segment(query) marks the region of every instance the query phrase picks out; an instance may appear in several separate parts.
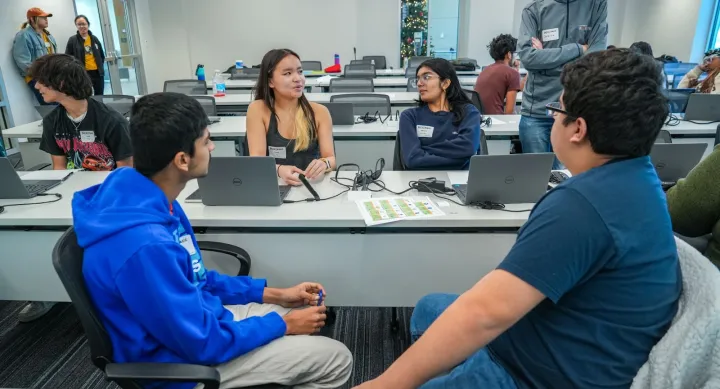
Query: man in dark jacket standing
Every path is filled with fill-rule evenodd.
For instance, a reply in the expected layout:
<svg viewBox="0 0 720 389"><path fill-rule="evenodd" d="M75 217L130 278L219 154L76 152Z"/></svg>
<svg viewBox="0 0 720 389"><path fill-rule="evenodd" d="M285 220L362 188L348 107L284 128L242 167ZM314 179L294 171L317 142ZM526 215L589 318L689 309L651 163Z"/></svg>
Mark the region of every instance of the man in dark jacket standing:
<svg viewBox="0 0 720 389"><path fill-rule="evenodd" d="M524 67L528 72L528 78L524 87L519 132L524 153L537 153L552 152L550 136L553 120L545 106L550 103L558 102L562 89L560 82L560 75L565 64L574 60L589 52L605 50L607 46L607 0L535 0L523 9L518 49L520 59ZM556 160L554 168L560 167Z"/></svg>
<svg viewBox="0 0 720 389"><path fill-rule="evenodd" d="M103 95L104 91L104 68L105 54L100 40L92 34L89 28L90 23L85 15L78 15L75 19L75 24L77 28L77 34L69 38L66 48L65 53L74 57L83 64L92 82L94 95Z"/></svg>

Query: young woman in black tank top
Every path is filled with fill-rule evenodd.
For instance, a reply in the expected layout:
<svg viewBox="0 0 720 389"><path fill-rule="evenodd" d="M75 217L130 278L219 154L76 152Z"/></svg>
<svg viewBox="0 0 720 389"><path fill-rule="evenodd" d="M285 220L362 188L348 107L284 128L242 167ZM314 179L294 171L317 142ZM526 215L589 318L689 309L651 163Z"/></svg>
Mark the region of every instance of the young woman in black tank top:
<svg viewBox="0 0 720 389"><path fill-rule="evenodd" d="M332 132L332 123L327 107L309 102L304 95L305 81L299 56L290 50L284 49L275 49L267 53L262 60L260 75L254 91L256 100L249 106L247 117L247 141L249 156L272 156L276 159L277 175L290 185L301 185L297 174L303 174L309 179L315 179L336 168Z"/></svg>

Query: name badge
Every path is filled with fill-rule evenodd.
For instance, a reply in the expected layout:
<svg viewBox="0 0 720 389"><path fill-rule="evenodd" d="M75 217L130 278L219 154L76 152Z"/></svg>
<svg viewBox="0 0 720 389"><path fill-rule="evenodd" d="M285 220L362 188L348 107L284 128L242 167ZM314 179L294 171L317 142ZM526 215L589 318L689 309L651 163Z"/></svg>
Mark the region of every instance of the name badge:
<svg viewBox="0 0 720 389"><path fill-rule="evenodd" d="M580 31L589 31L592 29L589 26L585 25L580 25L579 28Z"/></svg>
<svg viewBox="0 0 720 389"><path fill-rule="evenodd" d="M197 252L193 243L192 238L188 235L182 235L179 240L181 245L185 248L189 255L192 256L196 254Z"/></svg>
<svg viewBox="0 0 720 389"><path fill-rule="evenodd" d="M46 48L47 48L51 47L51 43L46 41L45 44Z"/></svg>
<svg viewBox="0 0 720 389"><path fill-rule="evenodd" d="M430 138L433 136L434 128L435 127L429 126L418 125L416 126L417 136L420 138Z"/></svg>
<svg viewBox="0 0 720 389"><path fill-rule="evenodd" d="M286 159L286 147L278 147L268 146L268 153L271 157L279 159Z"/></svg>
<svg viewBox="0 0 720 389"><path fill-rule="evenodd" d="M542 30L542 40L543 42L547 42L559 40L559 31L558 27L553 29Z"/></svg>
<svg viewBox="0 0 720 389"><path fill-rule="evenodd" d="M94 132L92 131L80 131L80 136L81 142L85 143L90 142L94 142L96 138Z"/></svg>

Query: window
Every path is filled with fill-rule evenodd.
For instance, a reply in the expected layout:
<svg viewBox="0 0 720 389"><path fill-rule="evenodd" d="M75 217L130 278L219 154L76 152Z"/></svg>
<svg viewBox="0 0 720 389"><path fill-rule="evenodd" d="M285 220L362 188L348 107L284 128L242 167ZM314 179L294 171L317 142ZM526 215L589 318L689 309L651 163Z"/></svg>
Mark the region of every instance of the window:
<svg viewBox="0 0 720 389"><path fill-rule="evenodd" d="M708 41L708 50L720 48L720 2L719 0L715 7L714 15L710 31L710 35Z"/></svg>
<svg viewBox="0 0 720 389"><path fill-rule="evenodd" d="M450 60L457 58L459 15L459 0L401 0L401 40L400 44L401 62L404 65L406 59L413 56L426 56L444 58Z"/></svg>

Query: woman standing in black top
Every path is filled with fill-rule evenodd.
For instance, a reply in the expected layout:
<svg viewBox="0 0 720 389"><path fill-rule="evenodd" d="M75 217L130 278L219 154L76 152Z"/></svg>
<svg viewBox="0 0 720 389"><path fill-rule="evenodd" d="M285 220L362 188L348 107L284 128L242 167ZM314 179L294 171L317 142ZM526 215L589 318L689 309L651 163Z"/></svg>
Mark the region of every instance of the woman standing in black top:
<svg viewBox="0 0 720 389"><path fill-rule="evenodd" d="M275 49L267 53L262 60L260 74L254 91L256 99L249 106L247 116L247 141L249 156L272 156L276 159L277 175L290 185L301 185L296 174L303 174L309 179L314 179L336 168L333 143L332 122L329 112L325 106L309 102L304 95L305 81L299 56L289 49Z"/></svg>
<svg viewBox="0 0 720 389"><path fill-rule="evenodd" d="M77 34L69 38L66 48L65 53L73 56L82 63L91 79L95 95L103 95L104 89L104 66L105 54L101 43L97 37L93 35L89 29L90 24L86 16L82 15L78 15L75 19L75 24L77 28Z"/></svg>

